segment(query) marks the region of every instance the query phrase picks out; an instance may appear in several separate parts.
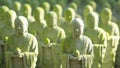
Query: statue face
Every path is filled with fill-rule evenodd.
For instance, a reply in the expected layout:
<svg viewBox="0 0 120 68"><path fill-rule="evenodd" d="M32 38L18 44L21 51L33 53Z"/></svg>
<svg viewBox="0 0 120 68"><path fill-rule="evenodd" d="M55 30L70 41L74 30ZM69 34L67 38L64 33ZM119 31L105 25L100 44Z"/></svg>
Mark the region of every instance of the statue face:
<svg viewBox="0 0 120 68"><path fill-rule="evenodd" d="M37 7L34 11L33 16L34 14L34 18L38 21L42 19L44 19L44 9L40 7Z"/></svg>
<svg viewBox="0 0 120 68"><path fill-rule="evenodd" d="M100 16L101 16L101 21L104 23L109 23L107 22L111 20L112 13L110 9L108 8L104 8L106 9L103 9Z"/></svg>
<svg viewBox="0 0 120 68"><path fill-rule="evenodd" d="M48 26L53 27L53 26L57 26L57 16L55 12L52 11L48 13L47 14L45 18L46 21Z"/></svg>
<svg viewBox="0 0 120 68"><path fill-rule="evenodd" d="M94 12L93 12L89 14L86 19L87 26L90 28L98 27L98 19L99 21L98 15Z"/></svg>
<svg viewBox="0 0 120 68"><path fill-rule="evenodd" d="M84 25L82 20L78 18L75 18L72 23L73 27L73 35L74 37L78 37L83 34Z"/></svg>
<svg viewBox="0 0 120 68"><path fill-rule="evenodd" d="M74 19L75 15L74 10L71 8L69 8L65 11L64 16L65 20L68 22L70 22Z"/></svg>
<svg viewBox="0 0 120 68"><path fill-rule="evenodd" d="M22 10L22 14L27 17L28 16L30 16L32 11L32 9L30 5L28 4L24 4Z"/></svg>
<svg viewBox="0 0 120 68"><path fill-rule="evenodd" d="M15 29L17 34L22 35L27 32L28 27L28 23L26 18L22 16L20 16L16 19L15 24Z"/></svg>

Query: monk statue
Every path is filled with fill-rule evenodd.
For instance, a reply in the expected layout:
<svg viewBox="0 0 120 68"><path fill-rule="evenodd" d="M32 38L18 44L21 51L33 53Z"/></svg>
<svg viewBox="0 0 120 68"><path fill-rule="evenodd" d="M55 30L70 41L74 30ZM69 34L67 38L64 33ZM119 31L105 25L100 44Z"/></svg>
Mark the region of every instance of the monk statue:
<svg viewBox="0 0 120 68"><path fill-rule="evenodd" d="M45 16L47 12L48 13L50 10L50 4L47 2L43 2L41 6L42 6L42 7L45 11Z"/></svg>
<svg viewBox="0 0 120 68"><path fill-rule="evenodd" d="M60 4L56 4L53 8L53 11L57 14L58 20L58 21L57 25L60 26L62 26L60 25L64 22L64 18L62 16L63 9L61 5Z"/></svg>
<svg viewBox="0 0 120 68"><path fill-rule="evenodd" d="M66 61L66 68L91 68L93 56L93 45L91 41L87 36L83 35L83 31L84 27L83 21L79 18L75 18L72 22L72 34L64 39L64 40L62 44L63 53L65 54L64 57L65 60L63 61Z"/></svg>
<svg viewBox="0 0 120 68"><path fill-rule="evenodd" d="M29 24L29 29L30 33L34 34L36 37L38 41L38 48L39 52L38 56L37 67L39 68L40 64L40 63L39 59L42 57L38 57L41 55L41 49L42 51L41 46L42 45L45 43L43 41L45 40L41 38L43 38L43 31L44 29L47 25L45 20L44 19L44 9L42 7L38 7L34 9L33 14L34 19L35 17L35 22Z"/></svg>
<svg viewBox="0 0 120 68"><path fill-rule="evenodd" d="M17 15L20 15L21 7L22 7L21 2L17 1L15 1L13 7L15 8L13 8Z"/></svg>
<svg viewBox="0 0 120 68"><path fill-rule="evenodd" d="M94 56L93 61L92 68L101 68L103 59L105 57L103 57L105 52L105 48L107 45L107 38L106 33L102 28L98 27L99 18L98 17L97 13L93 12L89 14L86 18L86 22L87 26L84 31L84 34L89 37L92 41L94 45Z"/></svg>
<svg viewBox="0 0 120 68"><path fill-rule="evenodd" d="M87 17L89 13L93 12L93 7L90 5L86 5L83 9L83 17L85 25L86 28L87 26L86 21L86 17Z"/></svg>
<svg viewBox="0 0 120 68"><path fill-rule="evenodd" d="M23 16L18 16L15 20L15 34L9 38L8 43L7 41L6 45L5 49L6 47L5 56L6 68L35 68L37 59L38 51L38 45L37 40L34 35L33 35L29 33L28 32L28 24L27 19Z"/></svg>
<svg viewBox="0 0 120 68"><path fill-rule="evenodd" d="M23 4L23 5L21 9L21 14L27 18L28 22L29 23L33 23L35 20L32 15L32 8L30 4L27 3Z"/></svg>
<svg viewBox="0 0 120 68"><path fill-rule="evenodd" d="M4 36L3 35L3 29L5 29L4 26L5 28L5 23L3 22L4 18L3 17L5 14L9 9L7 6L1 6L0 9L0 14L1 12L0 17L0 34L1 32L0 37L0 56L1 54L0 59L0 68L4 68L5 64L4 59L5 45L5 41L6 41Z"/></svg>
<svg viewBox="0 0 120 68"><path fill-rule="evenodd" d="M72 32L71 27L72 29L71 21L72 23L72 21L75 17L75 11L71 8L66 8L68 9L64 11L64 19L65 19L64 23L62 23L61 27L65 30L66 36L70 35Z"/></svg>
<svg viewBox="0 0 120 68"><path fill-rule="evenodd" d="M103 60L102 68L114 68L115 60L116 52L119 40L119 29L116 23L111 21L112 16L112 12L111 9L107 8L104 8L101 12L100 16L101 18L100 27L104 29L106 31L107 35L107 40L108 38L107 42L107 46L105 56Z"/></svg>
<svg viewBox="0 0 120 68"><path fill-rule="evenodd" d="M44 40L43 42L44 44L40 46L42 47L41 50L40 54L42 52L41 56L38 57L40 57L41 65L40 63L40 68L62 68L62 54L61 45L60 45L62 41L65 37L65 33L63 29L58 26L57 25L57 14L55 12L51 11L47 13L45 17L45 18L47 25L44 30L43 33L43 40Z"/></svg>

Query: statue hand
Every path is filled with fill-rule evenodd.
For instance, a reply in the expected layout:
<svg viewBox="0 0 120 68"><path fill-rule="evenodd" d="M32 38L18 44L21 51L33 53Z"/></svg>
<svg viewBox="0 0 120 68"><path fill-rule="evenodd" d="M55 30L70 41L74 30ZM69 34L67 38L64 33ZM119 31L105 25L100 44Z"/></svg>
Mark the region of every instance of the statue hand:
<svg viewBox="0 0 120 68"><path fill-rule="evenodd" d="M18 54L17 55L15 54L11 57L23 57L24 54L22 53Z"/></svg>

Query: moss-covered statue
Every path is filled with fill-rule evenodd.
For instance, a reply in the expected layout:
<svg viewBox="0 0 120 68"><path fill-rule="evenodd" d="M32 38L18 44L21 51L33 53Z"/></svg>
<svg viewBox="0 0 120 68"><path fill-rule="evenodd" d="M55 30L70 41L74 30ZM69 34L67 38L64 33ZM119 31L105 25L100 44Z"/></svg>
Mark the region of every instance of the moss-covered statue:
<svg viewBox="0 0 120 68"><path fill-rule="evenodd" d="M86 21L87 26L84 31L84 34L89 37L92 41L94 45L94 56L93 61L92 68L101 68L101 65L103 64L101 64L104 57L103 58L105 51L104 53L105 49L106 45L107 47L107 38L106 33L103 29L98 27L98 24L99 20L98 15L94 12L91 13L87 16Z"/></svg>
<svg viewBox="0 0 120 68"><path fill-rule="evenodd" d="M4 57L5 45L5 41L6 41L4 36L2 35L3 33L3 29L5 29L5 24L3 20L4 20L3 15L4 17L5 13L10 9L6 6L1 6L0 9L0 56L1 54L0 59L0 68L4 68L5 64L4 66L5 61L4 63Z"/></svg>
<svg viewBox="0 0 120 68"><path fill-rule="evenodd" d="M35 36L31 35L33 34L28 33L28 23L26 18L22 16L18 16L15 21L15 35L11 36L6 44L5 61L6 59L5 63L6 61L6 68L35 68L37 59L38 51L38 44L36 39Z"/></svg>
<svg viewBox="0 0 120 68"><path fill-rule="evenodd" d="M29 24L30 26L29 27L29 31L33 34L37 36L37 39L38 37L40 41L40 37L42 36L40 36L43 32L42 33L44 27L45 28L47 26L45 21L44 18L44 9L40 7L38 7L34 9L36 10L33 11L33 16L35 20L35 22Z"/></svg>
<svg viewBox="0 0 120 68"><path fill-rule="evenodd" d="M78 10L78 5L74 2L70 3L70 6L69 7L73 9L74 9L75 13L75 17L80 18L81 18L80 14L78 14L79 8Z"/></svg>
<svg viewBox="0 0 120 68"><path fill-rule="evenodd" d="M38 56L42 58L40 58L41 64L41 66L39 67L44 68L62 68L62 54L61 56L62 53L60 44L61 42L65 37L65 33L63 29L57 26L57 16L55 12L51 11L50 12L49 11L45 17L46 23L47 23L47 27L45 27L43 35L44 43L45 44L40 46L42 46L41 50L42 52L41 56Z"/></svg>
<svg viewBox="0 0 120 68"><path fill-rule="evenodd" d="M4 27L5 27L7 28L3 28L2 31L4 33L1 34L7 42L8 38L14 34L14 29L13 31L14 26L14 22L16 17L17 17L16 12L12 10L9 10L4 14L3 19ZM6 19L7 17L7 21Z"/></svg>
<svg viewBox="0 0 120 68"><path fill-rule="evenodd" d="M60 26L61 26L61 25L64 21L63 17L62 16L62 12L63 10L61 5L57 4L53 7L53 11L56 12L58 18L58 22L57 25Z"/></svg>
<svg viewBox="0 0 120 68"><path fill-rule="evenodd" d="M37 38L38 42L38 44L39 50L38 48L39 52L38 56L42 55L41 54L40 51L41 53L41 45L43 45L43 41L45 40L42 39L43 35L43 31L46 26L46 21L44 19L44 9L40 7L39 7L35 8L35 9L33 13L34 19L35 17L35 22L29 24L29 29L30 33L34 34ZM40 64L39 59L40 57L38 57L37 66L39 68L39 62Z"/></svg>
<svg viewBox="0 0 120 68"><path fill-rule="evenodd" d="M75 17L75 11L71 8L67 8L69 9L65 10L64 15L65 21L66 22L62 23L61 27L65 30L66 36L70 35L72 32L71 27L72 29L71 21L72 23L72 21Z"/></svg>
<svg viewBox="0 0 120 68"><path fill-rule="evenodd" d="M52 44L53 43L60 43L65 37L65 33L63 29L58 26L57 25L57 14L55 12L51 11L48 13L47 14L45 17L45 21L46 19L47 26L44 30L44 37L43 35L44 39L46 38L49 38Z"/></svg>
<svg viewBox="0 0 120 68"><path fill-rule="evenodd" d="M71 27L72 31L72 35L69 36L65 38L62 44L63 53L65 54L64 57L65 60L63 60L66 61L66 67L69 68L91 68L93 56L93 45L90 39L84 35L83 34L84 25L82 20L79 18L75 18L72 23L72 29ZM65 55L66 55L66 59L65 59Z"/></svg>
<svg viewBox="0 0 120 68"><path fill-rule="evenodd" d="M94 11L95 9L96 11L97 4L96 6L96 2L92 0L92 2L91 0L88 4L92 6Z"/></svg>
<svg viewBox="0 0 120 68"><path fill-rule="evenodd" d="M31 13L32 15L32 9L30 5L31 4L26 3L24 4L23 5L21 9L21 14L26 17L29 23L32 23L36 20L32 17Z"/></svg>
<svg viewBox="0 0 120 68"><path fill-rule="evenodd" d="M21 7L21 3L19 1L15 1L13 7L15 8L13 8L17 15L20 15Z"/></svg>
<svg viewBox="0 0 120 68"><path fill-rule="evenodd" d="M103 61L102 68L113 68L115 63L115 59L117 47L119 39L119 31L118 27L115 23L111 21L112 13L112 11L108 8L104 8L101 12L100 16L101 18L100 27L104 29L106 32L108 37L106 38L108 39L107 44L108 44L106 50L105 56Z"/></svg>
<svg viewBox="0 0 120 68"><path fill-rule="evenodd" d="M85 27L87 27L86 22L86 18L89 14L89 13L93 12L93 7L90 5L86 5L83 10L83 17L85 25Z"/></svg>
<svg viewBox="0 0 120 68"><path fill-rule="evenodd" d="M50 10L50 4L48 2L44 2L42 3L42 7L45 11L45 14L49 12Z"/></svg>

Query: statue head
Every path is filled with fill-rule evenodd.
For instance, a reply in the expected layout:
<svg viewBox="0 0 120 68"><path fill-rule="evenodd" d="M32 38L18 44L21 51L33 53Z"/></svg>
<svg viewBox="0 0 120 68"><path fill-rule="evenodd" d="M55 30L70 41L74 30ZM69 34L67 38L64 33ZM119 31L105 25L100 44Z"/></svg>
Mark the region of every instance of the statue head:
<svg viewBox="0 0 120 68"><path fill-rule="evenodd" d="M91 13L87 16L86 21L87 27L92 28L94 29L98 27L99 18L97 14L98 13L93 12Z"/></svg>
<svg viewBox="0 0 120 68"><path fill-rule="evenodd" d="M82 20L83 19L77 18L76 18L72 21L72 25L73 29L72 27L73 33L73 37L76 38L80 38L78 37L82 36L84 28L84 24Z"/></svg>
<svg viewBox="0 0 120 68"><path fill-rule="evenodd" d="M83 14L84 18L87 17L88 14L94 11L93 10L93 9L91 5L86 5L83 10Z"/></svg>
<svg viewBox="0 0 120 68"><path fill-rule="evenodd" d="M107 23L105 24L111 23L108 21L111 21L112 13L111 9L107 8L104 8L101 12L100 16L102 23Z"/></svg>
<svg viewBox="0 0 120 68"><path fill-rule="evenodd" d="M95 11L96 9L96 2L92 0L92 1L89 2L89 5L91 5Z"/></svg>
<svg viewBox="0 0 120 68"><path fill-rule="evenodd" d="M6 6L1 6L0 9L0 19L3 19L4 14L10 9Z"/></svg>
<svg viewBox="0 0 120 68"><path fill-rule="evenodd" d="M51 11L47 13L45 17L46 22L48 27L52 27L57 26L57 14L53 11Z"/></svg>
<svg viewBox="0 0 120 68"><path fill-rule="evenodd" d="M47 2L43 2L42 4L42 8L46 11L44 12L47 13L50 11L50 4Z"/></svg>
<svg viewBox="0 0 120 68"><path fill-rule="evenodd" d="M56 12L56 13L59 19L62 15L62 6L58 4L57 4L53 7L53 11Z"/></svg>
<svg viewBox="0 0 120 68"><path fill-rule="evenodd" d="M17 48L14 49L14 53L15 55L19 55L21 53L21 49L17 47Z"/></svg>
<svg viewBox="0 0 120 68"><path fill-rule="evenodd" d="M73 1L70 5L70 8L73 8L76 12L77 10L77 4L74 2Z"/></svg>
<svg viewBox="0 0 120 68"><path fill-rule="evenodd" d="M34 15L35 20L39 22L39 21L44 19L44 9L42 7L39 7L35 8L35 9L33 13L33 17Z"/></svg>
<svg viewBox="0 0 120 68"><path fill-rule="evenodd" d="M67 8L69 9L65 10L64 15L64 17L67 22L71 22L75 17L75 11L71 8Z"/></svg>
<svg viewBox="0 0 120 68"><path fill-rule="evenodd" d="M19 1L15 1L14 4L14 12L15 10L17 14L20 12L21 8L21 3Z"/></svg>
<svg viewBox="0 0 120 68"><path fill-rule="evenodd" d="M21 11L23 16L27 17L30 16L31 16L32 10L31 6L28 4L24 4L22 7Z"/></svg>
<svg viewBox="0 0 120 68"><path fill-rule="evenodd" d="M15 20L15 30L17 35L19 35L24 36L28 31L28 23L27 19L23 16L18 16Z"/></svg>
<svg viewBox="0 0 120 68"><path fill-rule="evenodd" d="M4 22L6 25L11 27L14 28L14 23L17 16L15 11L13 10L9 10L5 13L4 18L5 19ZM7 20L6 21L6 19L7 19Z"/></svg>

